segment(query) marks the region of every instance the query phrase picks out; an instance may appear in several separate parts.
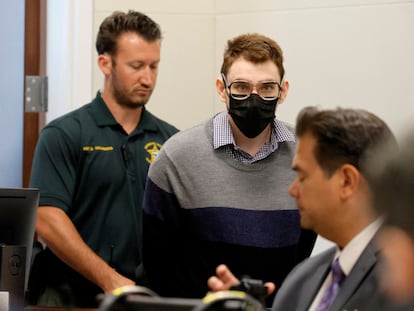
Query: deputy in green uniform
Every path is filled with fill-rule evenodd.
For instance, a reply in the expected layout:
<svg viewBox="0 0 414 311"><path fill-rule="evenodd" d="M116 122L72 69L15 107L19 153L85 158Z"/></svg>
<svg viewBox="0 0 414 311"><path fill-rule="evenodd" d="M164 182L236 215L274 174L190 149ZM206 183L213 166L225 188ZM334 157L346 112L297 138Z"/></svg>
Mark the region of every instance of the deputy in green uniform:
<svg viewBox="0 0 414 311"><path fill-rule="evenodd" d="M155 86L160 58L161 32L158 24L144 14L134 11L124 12L115 12L104 20L99 29L96 44L98 55L98 64L105 77L103 90L98 92L96 98L90 103L51 122L42 130L34 157L30 186L41 189L36 232L47 248L37 255L30 273L29 290L30 302L40 305L59 306L69 304L79 307L97 307L96 294L127 285L140 284L136 277L136 270L140 271L141 255L141 221L143 193L148 169L164 142L179 130L151 114L145 107Z"/></svg>

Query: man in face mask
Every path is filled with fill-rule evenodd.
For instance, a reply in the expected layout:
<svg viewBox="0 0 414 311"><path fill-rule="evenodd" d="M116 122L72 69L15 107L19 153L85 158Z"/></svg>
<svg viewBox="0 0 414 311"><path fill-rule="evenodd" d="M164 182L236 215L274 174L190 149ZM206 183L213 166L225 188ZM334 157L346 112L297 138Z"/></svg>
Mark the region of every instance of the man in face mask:
<svg viewBox="0 0 414 311"><path fill-rule="evenodd" d="M226 79L223 73L222 75L229 100L229 106L228 111L237 128L248 138L255 138L268 127L275 117L275 111L280 92L280 84L275 81L267 81L258 83L257 88L257 94L252 93L255 87L251 82L242 80L236 80L229 84ZM223 92L220 88L219 91Z"/></svg>
<svg viewBox="0 0 414 311"><path fill-rule="evenodd" d="M165 144L157 158L151 165L147 181L144 201L143 248L143 262L151 288L162 296L201 298L208 292L207 279L214 272L217 265L225 263L237 275L246 274L253 278L274 282L279 286L289 272L297 263L310 255L315 241L315 233L300 229L299 214L294 201L288 196L288 186L296 177L290 166L295 148L295 137L290 128L275 118L276 106L284 101L290 85L284 79L283 54L278 44L268 37L258 34L243 34L227 42L220 76L216 81L219 98L225 103L227 109L201 124L176 135Z"/></svg>

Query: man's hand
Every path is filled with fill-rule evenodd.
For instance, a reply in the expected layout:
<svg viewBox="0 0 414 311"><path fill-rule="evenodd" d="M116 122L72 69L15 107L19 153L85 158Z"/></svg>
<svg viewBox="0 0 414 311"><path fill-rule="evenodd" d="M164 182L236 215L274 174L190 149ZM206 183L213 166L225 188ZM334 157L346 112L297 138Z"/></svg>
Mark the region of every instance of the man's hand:
<svg viewBox="0 0 414 311"><path fill-rule="evenodd" d="M233 286L239 284L240 282L232 273L228 267L226 265L222 264L223 265L219 265L216 269L216 276L213 276L209 278L207 282L208 286L212 292L222 291L224 290L228 290Z"/></svg>
<svg viewBox="0 0 414 311"><path fill-rule="evenodd" d="M208 286L212 292L222 291L226 290L230 290L232 286L238 285L240 282L233 274L230 270L226 265L222 264L216 268L216 275L209 278L207 282ZM268 290L268 294L271 294L275 289L275 283L268 282L264 284Z"/></svg>
<svg viewBox="0 0 414 311"><path fill-rule="evenodd" d="M101 287L105 293L109 293L114 291L116 289L126 286L132 286L136 285L135 282L125 277L113 270L113 273L108 277L107 277L105 282Z"/></svg>

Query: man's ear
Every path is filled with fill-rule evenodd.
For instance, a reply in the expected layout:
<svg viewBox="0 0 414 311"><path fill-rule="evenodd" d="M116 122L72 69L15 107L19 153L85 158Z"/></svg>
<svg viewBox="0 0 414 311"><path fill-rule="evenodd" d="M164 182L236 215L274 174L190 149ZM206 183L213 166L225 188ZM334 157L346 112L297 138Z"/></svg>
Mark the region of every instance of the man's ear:
<svg viewBox="0 0 414 311"><path fill-rule="evenodd" d="M100 69L103 73L106 76L110 75L112 68L112 61L111 57L107 54L102 54L98 56L97 63Z"/></svg>
<svg viewBox="0 0 414 311"><path fill-rule="evenodd" d="M281 89L280 96L278 101L278 105L283 103L288 93L289 89L290 86L288 81L287 80L283 80L281 85Z"/></svg>
<svg viewBox="0 0 414 311"><path fill-rule="evenodd" d="M340 168L339 169L340 176L341 178L340 182L341 192L341 197L345 199L349 197L353 194L355 193L359 186L361 181L361 174L358 169L354 166L350 164L345 164Z"/></svg>
<svg viewBox="0 0 414 311"><path fill-rule="evenodd" d="M225 85L222 79L221 78L217 78L216 81L216 87L218 95L221 101L227 104L227 100L228 96L225 87Z"/></svg>

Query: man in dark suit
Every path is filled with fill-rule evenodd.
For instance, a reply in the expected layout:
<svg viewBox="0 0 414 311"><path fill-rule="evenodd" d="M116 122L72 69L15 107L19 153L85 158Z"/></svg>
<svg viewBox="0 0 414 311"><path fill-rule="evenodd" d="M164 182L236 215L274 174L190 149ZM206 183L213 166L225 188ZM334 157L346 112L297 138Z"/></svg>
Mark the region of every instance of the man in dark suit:
<svg viewBox="0 0 414 311"><path fill-rule="evenodd" d="M295 198L300 214L302 227L313 230L325 238L335 243L336 246L304 261L296 266L282 284L275 298L272 310L318 310L382 310L388 303L378 287L377 271L380 267L379 251L373 241L381 222L371 208L372 195L370 186L365 177L365 166L374 156L378 146L386 142L396 146L396 140L387 125L373 114L363 110L349 109L319 110L313 106L302 109L297 119L296 130L298 141L292 167L298 175L289 188L289 194ZM239 282L225 265L217 267L217 276L208 279L209 287L214 291L228 289ZM331 288L334 279L331 264L338 259L343 279ZM326 292L334 293L330 301L326 300ZM270 292L275 288L274 284L266 283Z"/></svg>

